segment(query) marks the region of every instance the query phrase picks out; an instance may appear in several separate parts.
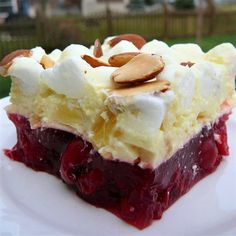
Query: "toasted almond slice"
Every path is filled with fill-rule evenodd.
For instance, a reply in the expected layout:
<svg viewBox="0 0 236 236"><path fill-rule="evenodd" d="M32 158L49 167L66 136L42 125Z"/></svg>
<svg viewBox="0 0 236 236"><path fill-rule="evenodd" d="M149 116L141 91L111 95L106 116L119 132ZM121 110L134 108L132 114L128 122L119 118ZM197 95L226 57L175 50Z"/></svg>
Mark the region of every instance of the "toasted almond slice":
<svg viewBox="0 0 236 236"><path fill-rule="evenodd" d="M153 92L153 94L160 92L165 92L165 91L170 89L170 82L166 80L156 80L154 81L148 82L141 84L140 84L137 86L127 87L123 87L115 89L111 91L112 94L116 94L122 96L130 96L142 93L151 92Z"/></svg>
<svg viewBox="0 0 236 236"><path fill-rule="evenodd" d="M13 60L18 57L22 56L23 57L30 57L32 54L31 50L25 49L19 49L21 50L17 50L10 53L5 56L0 62L0 67L3 67L1 68L0 69L0 74L5 77L6 76L8 75L8 69L11 65Z"/></svg>
<svg viewBox="0 0 236 236"><path fill-rule="evenodd" d="M127 63L133 58L139 54L141 53L138 52L125 52L127 53L122 53L114 55L109 58L109 62L111 66L116 67L120 67L126 64Z"/></svg>
<svg viewBox="0 0 236 236"><path fill-rule="evenodd" d="M152 54L139 54L129 61L129 62L113 72L111 76L111 77L114 81L115 82L119 84L131 84L139 82L142 82L150 80L157 76L163 69L164 67L164 63L161 57L157 55Z"/></svg>
<svg viewBox="0 0 236 236"><path fill-rule="evenodd" d="M146 40L142 37L140 35L134 34L121 34L123 35L119 35L109 41L108 44L112 47L113 47L121 41L124 40L126 40L132 42L139 50L146 42Z"/></svg>
<svg viewBox="0 0 236 236"><path fill-rule="evenodd" d="M14 58L22 56L25 57L30 57L32 54L31 50L25 49L19 49L21 50L17 50L12 52L8 54L1 60L0 65L1 66L6 66L10 63L11 63Z"/></svg>
<svg viewBox="0 0 236 236"><path fill-rule="evenodd" d="M53 67L55 63L49 56L45 55L43 55L41 60L40 63L45 69Z"/></svg>
<svg viewBox="0 0 236 236"><path fill-rule="evenodd" d="M98 59L88 55L84 55L80 57L82 57L82 59L83 59L94 68L96 67L103 66L110 66L109 64Z"/></svg>
<svg viewBox="0 0 236 236"><path fill-rule="evenodd" d="M100 41L99 39L96 39L94 45L93 55L97 58L101 57L102 55L103 57L103 53Z"/></svg>
<svg viewBox="0 0 236 236"><path fill-rule="evenodd" d="M193 66L195 63L188 61L189 62L185 62L179 63L183 66L188 66L189 68Z"/></svg>

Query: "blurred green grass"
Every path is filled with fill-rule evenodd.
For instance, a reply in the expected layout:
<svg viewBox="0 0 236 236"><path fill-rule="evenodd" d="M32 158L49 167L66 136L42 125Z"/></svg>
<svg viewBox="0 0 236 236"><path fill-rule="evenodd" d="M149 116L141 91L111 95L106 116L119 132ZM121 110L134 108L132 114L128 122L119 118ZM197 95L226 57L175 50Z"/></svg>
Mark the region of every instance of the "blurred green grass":
<svg viewBox="0 0 236 236"><path fill-rule="evenodd" d="M222 35L206 37L202 39L201 47L205 52L217 45L224 42L231 42L236 48L236 34L234 33L235 34L226 35ZM10 79L1 78L0 76L0 98L7 96L9 93L11 80L10 82ZM194 43L196 39L192 38L187 38L183 39L176 39L164 40L170 45L178 43L185 43L190 42Z"/></svg>
<svg viewBox="0 0 236 236"><path fill-rule="evenodd" d="M236 35L234 32L233 34L223 35L219 35L204 37L202 40L201 45L200 45L203 51L206 52L217 45L225 42L229 42L233 44L236 48ZM165 42L166 42L170 45L178 43L195 43L195 39L193 38L188 39L190 38L187 38L183 39L177 39L165 40Z"/></svg>
<svg viewBox="0 0 236 236"><path fill-rule="evenodd" d="M9 93L11 80L10 79L2 78L0 76L0 98L7 96L8 96Z"/></svg>

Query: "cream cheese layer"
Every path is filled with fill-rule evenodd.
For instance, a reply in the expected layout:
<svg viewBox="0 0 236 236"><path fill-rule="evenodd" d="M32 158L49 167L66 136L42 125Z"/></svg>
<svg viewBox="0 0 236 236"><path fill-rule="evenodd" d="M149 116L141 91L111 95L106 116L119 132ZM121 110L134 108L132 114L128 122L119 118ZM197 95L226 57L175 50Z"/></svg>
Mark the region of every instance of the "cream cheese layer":
<svg viewBox="0 0 236 236"><path fill-rule="evenodd" d="M236 50L232 44L226 43L219 45L205 53L195 44L177 44L170 47L162 41L154 40L148 42L139 49L131 42L123 40L112 47L108 44L110 37L102 44L103 54L99 59L107 64L110 57L117 54L129 52L155 54L161 56L165 64L164 68L155 78L142 84L136 84L130 89L115 85L111 78L112 74L118 67L102 66L94 68L83 59L83 55L93 56L94 47L88 48L82 45L70 45L62 51L57 49L47 55L43 49L39 47L33 48L30 57L16 57L8 68L7 73L12 77L11 104L7 109L10 113L16 112L29 118L32 128L41 127L56 127L80 135L93 144L94 148L105 158L118 160L133 163L137 158L141 159L140 166L155 167L167 159L205 126L215 121L224 113L228 113L234 104L235 98ZM40 62L45 55L53 62L53 67L45 68ZM170 86L168 90L159 90L157 81L170 81Z"/></svg>

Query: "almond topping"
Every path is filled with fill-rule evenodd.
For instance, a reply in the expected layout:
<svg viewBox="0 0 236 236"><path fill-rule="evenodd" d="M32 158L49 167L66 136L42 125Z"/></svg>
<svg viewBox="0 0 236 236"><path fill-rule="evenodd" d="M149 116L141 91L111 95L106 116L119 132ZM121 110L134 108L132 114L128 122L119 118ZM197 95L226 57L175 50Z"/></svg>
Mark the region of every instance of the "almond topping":
<svg viewBox="0 0 236 236"><path fill-rule="evenodd" d="M141 53L137 52L127 52L125 53L117 54L110 57L109 60L110 65L114 67L120 67L126 64L127 63L133 58L139 54Z"/></svg>
<svg viewBox="0 0 236 236"><path fill-rule="evenodd" d="M46 55L43 55L41 60L40 63L44 68L45 69L53 67L55 63L51 58Z"/></svg>
<svg viewBox="0 0 236 236"><path fill-rule="evenodd" d="M129 96L147 92L153 92L153 94L160 92L164 92L170 89L170 82L166 80L154 80L156 81L152 81L141 84L137 86L127 87L124 88L124 87L119 88L112 91L110 92L117 94L121 96Z"/></svg>
<svg viewBox="0 0 236 236"><path fill-rule="evenodd" d="M30 57L32 54L31 50L23 49L19 49L21 50L17 50L12 52L8 54L1 60L0 65L1 66L6 66L11 64L14 58L22 56L23 57Z"/></svg>
<svg viewBox="0 0 236 236"><path fill-rule="evenodd" d="M98 59L88 55L84 55L80 57L82 57L82 59L83 59L94 68L96 67L103 66L110 66L109 64Z"/></svg>
<svg viewBox="0 0 236 236"><path fill-rule="evenodd" d="M126 64L116 70L112 73L111 77L114 81L115 82L119 84L130 84L147 81L152 79L156 77L163 69L164 67L164 63L161 57L157 55L145 54L139 54L132 59Z"/></svg>
<svg viewBox="0 0 236 236"><path fill-rule="evenodd" d="M121 41L124 40L126 40L132 42L139 50L146 42L146 40L142 37L140 35L134 34L121 34L123 35L119 35L109 41L108 44L111 46L109 47L113 47Z"/></svg>
<svg viewBox="0 0 236 236"><path fill-rule="evenodd" d="M189 68L193 66L195 63L193 63L189 61L187 62L183 62L179 64L183 66L188 66Z"/></svg>
<svg viewBox="0 0 236 236"><path fill-rule="evenodd" d="M94 45L93 55L97 58L101 57L102 55L103 57L103 53L100 41L99 39L96 39Z"/></svg>

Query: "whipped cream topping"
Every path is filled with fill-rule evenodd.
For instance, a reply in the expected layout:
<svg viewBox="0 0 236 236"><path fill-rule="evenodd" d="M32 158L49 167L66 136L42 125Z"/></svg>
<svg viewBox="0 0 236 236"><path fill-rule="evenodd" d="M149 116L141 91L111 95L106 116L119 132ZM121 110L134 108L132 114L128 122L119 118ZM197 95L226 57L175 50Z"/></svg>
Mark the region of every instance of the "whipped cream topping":
<svg viewBox="0 0 236 236"><path fill-rule="evenodd" d="M63 60L67 58L74 57L78 57L85 54L90 55L92 55L92 52L86 47L82 45L76 44L71 44L71 45L67 47L63 50L61 55L60 60Z"/></svg>
<svg viewBox="0 0 236 236"><path fill-rule="evenodd" d="M103 55L99 60L106 62L113 55L126 52L136 52L157 54L161 56L165 64L164 70L152 80L168 80L171 85L170 90L162 92L149 91L141 92L137 85L137 92L131 95L124 96L116 92L116 86L111 79L111 75L118 67L101 66L94 68L80 57L84 55L93 56L93 45L90 49L82 45L71 44L62 51L57 49L47 55L43 49L39 47L32 49L32 57L19 57L14 59L7 73L13 77L12 101L17 105L18 97L22 95L21 102L25 99L24 107L30 111L26 115L30 114L36 119L70 127L90 141L104 158L114 158L122 161L133 162L137 157L141 157L141 163L156 166L169 157L191 137L197 134L203 125L207 125L217 119L222 112L221 105L226 101L230 102L235 95L234 88L234 81L236 73L236 49L231 43L220 44L205 54L197 44L177 44L170 47L162 41L154 40L147 42L140 50L131 42L123 40L111 48L108 42L113 37L109 37L102 45ZM52 68L44 69L39 62L45 54L56 63ZM194 63L190 66L180 64L188 62ZM28 99L27 95L34 95Z"/></svg>
<svg viewBox="0 0 236 236"><path fill-rule="evenodd" d="M208 51L205 56L205 59L210 61L216 64L221 65L223 64L228 69L228 73L230 73L230 76L235 76L236 70L236 62L235 47L230 43L225 43L221 44Z"/></svg>
<svg viewBox="0 0 236 236"><path fill-rule="evenodd" d="M39 79L43 71L43 67L34 59L34 53L32 58L22 57L15 58L13 62L8 71L8 74L12 76L13 77L17 78L17 83L22 92L26 95L32 95L37 93L39 89Z"/></svg>
<svg viewBox="0 0 236 236"><path fill-rule="evenodd" d="M116 67L112 67L100 66L101 67L92 68L88 69L86 74L85 75L87 81L91 86L95 86L97 88L109 89L109 88L113 87L113 84L110 78L111 74L117 69Z"/></svg>
<svg viewBox="0 0 236 236"><path fill-rule="evenodd" d="M34 47L36 48L31 49L32 54L31 58L37 61L38 62L40 62L43 56L44 55L46 54L45 50L43 48L39 47Z"/></svg>
<svg viewBox="0 0 236 236"><path fill-rule="evenodd" d="M130 97L122 98L124 97L114 97L114 99L109 98L109 105L114 107L111 108L114 112L120 113L122 117L122 120L118 126L122 125L122 129L136 129L140 133L146 133L150 135L155 134L159 129L161 125L164 118L166 108L166 104L164 99L158 96L152 94L148 94L144 93ZM131 113L127 118L126 112Z"/></svg>
<svg viewBox="0 0 236 236"><path fill-rule="evenodd" d="M41 74L41 78L43 82L47 84L49 88L50 88L59 94L63 94L71 98L81 98L85 96L86 90L85 88L87 84L87 82L85 79L85 72L87 68L87 66L81 58L78 59L74 57L70 57L65 59L61 62L56 65L56 66L43 71Z"/></svg>
<svg viewBox="0 0 236 236"><path fill-rule="evenodd" d="M171 48L178 56L178 57L181 61L182 62L188 62L186 61L196 62L203 59L204 55L203 51L202 50L199 46L199 45L191 43L186 43L188 44L178 44L171 46Z"/></svg>
<svg viewBox="0 0 236 236"><path fill-rule="evenodd" d="M53 60L55 62L59 61L60 57L61 57L62 51L58 49L53 50L49 55L48 53L49 58Z"/></svg>

